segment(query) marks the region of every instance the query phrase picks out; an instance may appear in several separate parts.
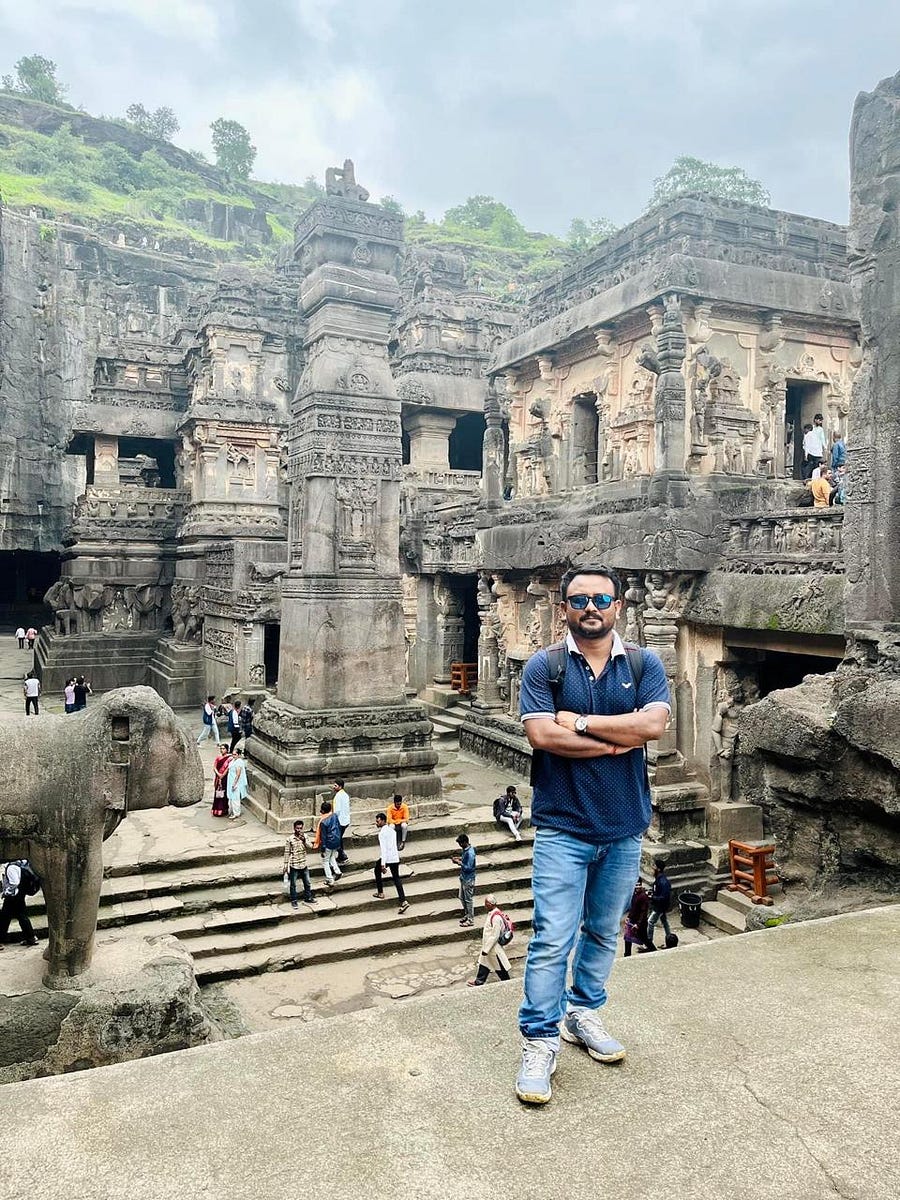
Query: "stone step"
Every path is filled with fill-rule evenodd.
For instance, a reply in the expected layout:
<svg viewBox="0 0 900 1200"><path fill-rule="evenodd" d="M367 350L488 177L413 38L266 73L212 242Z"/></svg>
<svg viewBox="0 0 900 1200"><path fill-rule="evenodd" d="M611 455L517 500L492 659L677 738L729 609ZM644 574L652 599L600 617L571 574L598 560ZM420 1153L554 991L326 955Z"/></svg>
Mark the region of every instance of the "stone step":
<svg viewBox="0 0 900 1200"><path fill-rule="evenodd" d="M751 898L743 892L737 891L732 891L727 888L722 888L718 890L715 898L718 903L723 904L733 909L737 912L745 916L747 912L751 910L755 907Z"/></svg>
<svg viewBox="0 0 900 1200"><path fill-rule="evenodd" d="M240 936L220 935L217 953L213 956L196 959L196 972L199 983L207 983L261 973L294 969L309 965L371 955L380 949L373 943L374 919L370 918L363 926L317 941L298 943L296 939L280 945L264 945L253 949L242 943ZM387 917L379 921L379 928L390 931L390 943L381 948L393 954L410 949L470 944L474 964L482 923L477 917L475 927L460 927L457 917L448 916L445 908L428 919L413 906L402 916L398 915L394 898L384 902L388 907ZM514 922L518 932L523 933L531 927L530 891L505 898L505 908Z"/></svg>
<svg viewBox="0 0 900 1200"><path fill-rule="evenodd" d="M734 908L718 901L705 901L701 907L701 921L711 925L727 934L737 934L746 932L745 916Z"/></svg>

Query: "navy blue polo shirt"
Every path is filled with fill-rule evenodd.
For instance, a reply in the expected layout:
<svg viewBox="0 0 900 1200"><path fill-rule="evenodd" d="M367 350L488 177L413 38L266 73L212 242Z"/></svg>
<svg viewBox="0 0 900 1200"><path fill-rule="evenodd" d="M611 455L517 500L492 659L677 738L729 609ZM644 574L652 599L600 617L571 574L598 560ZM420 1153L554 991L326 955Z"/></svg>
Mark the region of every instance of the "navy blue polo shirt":
<svg viewBox="0 0 900 1200"><path fill-rule="evenodd" d="M603 843L643 834L651 820L651 799L645 773L643 748L591 759L572 759L541 751L531 806L532 825L557 829L590 842ZM564 678L555 698L548 680L549 671L546 650L537 651L524 667L520 696L521 720L551 717L561 710L588 715L619 715L659 705L671 709L668 683L662 662L655 652L642 648L643 672L637 692L623 641L614 631L612 651L606 666L596 680L570 633L565 640L569 656Z"/></svg>

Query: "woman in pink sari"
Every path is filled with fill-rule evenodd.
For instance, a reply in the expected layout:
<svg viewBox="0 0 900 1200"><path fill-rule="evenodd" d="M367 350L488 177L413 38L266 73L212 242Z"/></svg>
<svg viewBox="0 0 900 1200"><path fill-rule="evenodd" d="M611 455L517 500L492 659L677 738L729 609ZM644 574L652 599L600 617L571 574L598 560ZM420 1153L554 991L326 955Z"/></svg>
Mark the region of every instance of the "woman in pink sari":
<svg viewBox="0 0 900 1200"><path fill-rule="evenodd" d="M227 780L228 770L232 760L232 756L226 743L221 743L219 747L219 753L213 763L214 780L214 790L212 808L212 816L228 817L227 786Z"/></svg>

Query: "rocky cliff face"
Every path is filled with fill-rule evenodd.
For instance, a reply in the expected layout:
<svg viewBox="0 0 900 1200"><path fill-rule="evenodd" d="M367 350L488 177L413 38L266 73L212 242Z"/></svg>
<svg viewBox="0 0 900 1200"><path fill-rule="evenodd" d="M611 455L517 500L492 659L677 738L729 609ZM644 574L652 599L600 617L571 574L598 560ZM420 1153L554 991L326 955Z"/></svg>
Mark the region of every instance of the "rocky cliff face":
<svg viewBox="0 0 900 1200"><path fill-rule="evenodd" d="M73 501L84 490L84 458L66 453L72 438L74 407L89 400L97 354L124 342L169 342L186 322L188 313L210 290L216 267L211 263L164 257L146 248L114 246L79 228L0 208L0 515L0 550L58 550L71 519Z"/></svg>

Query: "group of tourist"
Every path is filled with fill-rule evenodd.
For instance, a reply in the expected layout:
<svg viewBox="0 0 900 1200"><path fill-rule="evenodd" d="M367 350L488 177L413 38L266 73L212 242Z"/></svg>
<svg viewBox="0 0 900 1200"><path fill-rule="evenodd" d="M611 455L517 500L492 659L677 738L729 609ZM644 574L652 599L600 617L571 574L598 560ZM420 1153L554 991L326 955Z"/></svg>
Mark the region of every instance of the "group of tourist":
<svg viewBox="0 0 900 1200"><path fill-rule="evenodd" d="M71 677L66 682L63 695L65 713L72 713L84 710L87 705L87 697L92 694L91 684L83 676Z"/></svg>
<svg viewBox="0 0 900 1200"><path fill-rule="evenodd" d="M665 860L657 858L654 862L654 878L651 892L647 891L641 878L637 879L629 906L625 917L623 931L625 947L624 952L625 957L631 956L633 946L637 946L639 953L655 951L654 936L656 925L661 922L665 935L665 948L671 948L677 945L677 937L671 929L668 918L671 902L672 888L665 871Z"/></svg>
<svg viewBox="0 0 900 1200"><path fill-rule="evenodd" d="M232 820L237 820L242 814L242 804L248 795L247 769L243 750L239 747L232 749L227 742L220 742L218 749L218 753L213 763L213 786L212 817L227 817Z"/></svg>
<svg viewBox="0 0 900 1200"><path fill-rule="evenodd" d="M236 699L227 706L218 704L214 694L209 694L201 710L201 728L196 740L198 745L209 737L218 745L221 741L219 730L219 723L224 720L230 737L229 750L233 753L239 741L244 741L252 735L254 714L252 704L249 700L245 703L240 699Z"/></svg>
<svg viewBox="0 0 900 1200"><path fill-rule="evenodd" d="M37 631L33 626L29 626L26 630L21 624L16 630L14 636L18 643L19 650L33 650L35 641L38 635Z"/></svg>
<svg viewBox="0 0 900 1200"><path fill-rule="evenodd" d="M801 468L802 477L812 497L812 505L816 508L825 508L831 505L845 503L848 479L847 450L842 434L838 431L833 431L830 448L825 434L822 414L816 413L813 424L804 425L803 448L803 458Z"/></svg>

